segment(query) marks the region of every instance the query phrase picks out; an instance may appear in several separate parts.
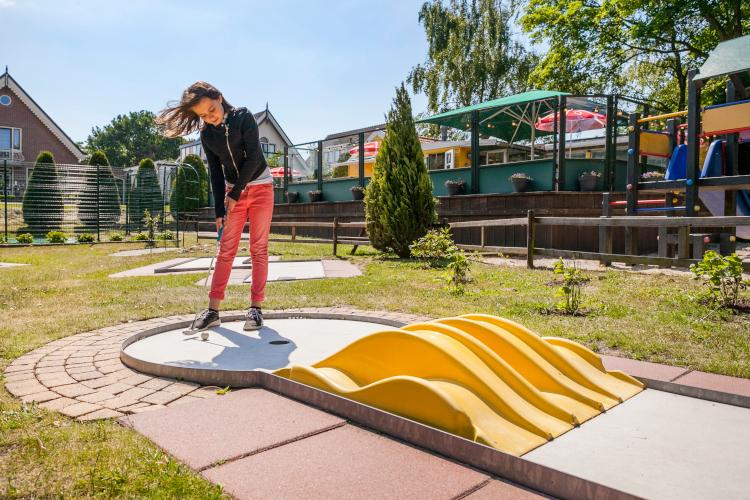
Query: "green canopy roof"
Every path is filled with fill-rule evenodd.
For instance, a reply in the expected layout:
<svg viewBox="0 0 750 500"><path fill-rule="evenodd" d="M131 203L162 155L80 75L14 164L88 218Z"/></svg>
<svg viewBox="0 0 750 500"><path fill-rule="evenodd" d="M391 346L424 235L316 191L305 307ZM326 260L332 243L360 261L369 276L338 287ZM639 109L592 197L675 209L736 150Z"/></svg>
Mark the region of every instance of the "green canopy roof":
<svg viewBox="0 0 750 500"><path fill-rule="evenodd" d="M512 142L532 139L532 134L536 137L551 134L547 132L534 130L533 125L539 117L553 111L557 104L557 98L568 93L555 91L534 90L517 94L442 113L420 120L419 123L429 123L446 126L463 130L469 130L471 126L471 113L475 110L479 112L479 130L481 134L495 137Z"/></svg>
<svg viewBox="0 0 750 500"><path fill-rule="evenodd" d="M704 80L729 74L738 73L750 70L750 35L749 35L719 43L715 49L710 52L709 56L700 69L694 80Z"/></svg>

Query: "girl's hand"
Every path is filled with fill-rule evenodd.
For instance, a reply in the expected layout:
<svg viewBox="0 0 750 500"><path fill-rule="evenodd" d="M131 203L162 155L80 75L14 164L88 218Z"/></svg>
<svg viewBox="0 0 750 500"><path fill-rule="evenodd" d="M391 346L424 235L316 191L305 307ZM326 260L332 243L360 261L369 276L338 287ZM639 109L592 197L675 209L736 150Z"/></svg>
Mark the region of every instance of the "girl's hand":
<svg viewBox="0 0 750 500"><path fill-rule="evenodd" d="M223 218L216 218L215 223L216 221L216 226L217 234L221 229L221 228L223 225Z"/></svg>
<svg viewBox="0 0 750 500"><path fill-rule="evenodd" d="M230 197L226 196L225 199L225 203L226 211L227 215L231 214L232 211L237 202L237 201Z"/></svg>

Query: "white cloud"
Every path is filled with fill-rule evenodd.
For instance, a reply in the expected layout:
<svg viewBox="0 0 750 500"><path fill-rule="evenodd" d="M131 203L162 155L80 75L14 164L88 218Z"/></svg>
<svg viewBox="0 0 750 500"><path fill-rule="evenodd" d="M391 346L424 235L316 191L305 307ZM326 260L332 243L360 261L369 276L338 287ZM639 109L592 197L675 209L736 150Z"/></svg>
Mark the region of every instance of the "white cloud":
<svg viewBox="0 0 750 500"><path fill-rule="evenodd" d="M0 0L0 8L8 7L12 7L16 5L16 1L14 0Z"/></svg>

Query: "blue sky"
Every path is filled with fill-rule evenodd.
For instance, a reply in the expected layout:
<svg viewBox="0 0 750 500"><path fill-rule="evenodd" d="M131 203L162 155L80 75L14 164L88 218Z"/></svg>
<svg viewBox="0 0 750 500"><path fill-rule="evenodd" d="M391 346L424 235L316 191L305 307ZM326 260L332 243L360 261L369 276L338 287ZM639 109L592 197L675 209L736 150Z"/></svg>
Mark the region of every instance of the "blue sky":
<svg viewBox="0 0 750 500"><path fill-rule="evenodd" d="M93 126L105 126L114 116L143 109L157 112L170 100L178 99L183 89L196 80L205 80L218 87L232 104L260 111L266 102L294 143L318 139L329 133L381 123L394 95L394 89L408 74L411 68L425 59L427 44L417 16L423 0L351 0L329 1L318 0L224 1L176 1L0 0L0 47L0 65L8 67L12 76L74 140L85 140ZM413 96L414 113L425 110L426 102L424 95Z"/></svg>

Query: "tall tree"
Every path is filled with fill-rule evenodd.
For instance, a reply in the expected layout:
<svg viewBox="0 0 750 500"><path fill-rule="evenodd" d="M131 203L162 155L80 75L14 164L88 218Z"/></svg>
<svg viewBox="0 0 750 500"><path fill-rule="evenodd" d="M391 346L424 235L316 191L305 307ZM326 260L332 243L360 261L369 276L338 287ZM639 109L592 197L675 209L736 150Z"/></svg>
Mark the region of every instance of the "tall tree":
<svg viewBox="0 0 750 500"><path fill-rule="evenodd" d="M24 221L27 226L21 230L27 232L37 235L45 234L49 231L61 229L64 216L63 193L53 155L48 151L42 151L38 155L25 192L22 203L22 209Z"/></svg>
<svg viewBox="0 0 750 500"><path fill-rule="evenodd" d="M428 43L428 53L426 62L413 68L408 77L408 81L415 92L426 92L429 110L435 114L455 107L460 107L527 90L528 75L536 63L536 57L525 50L522 44L515 40L512 33L511 10L500 0L430 0L423 4L419 13L419 21L424 27Z"/></svg>
<svg viewBox="0 0 750 500"><path fill-rule="evenodd" d="M750 3L738 0L593 0L586 2L571 2L567 0L520 0L526 7L521 23L534 41L548 45L549 49L530 77L531 84L575 93L606 92L614 91L652 100L663 108L684 110L687 93L687 70L699 66L718 42L738 37L750 32ZM745 93L742 80L734 79L741 96ZM713 95L709 91L708 98L715 98L722 90L717 88Z"/></svg>
<svg viewBox="0 0 750 500"><path fill-rule="evenodd" d="M397 90L393 105L388 115L385 137L377 155L371 179L365 193L365 210L368 235L374 247L382 251L392 250L401 258L410 256L409 245L426 234L436 219L435 202L432 193L432 183L424 162L424 155L416 132L409 95L403 84Z"/></svg>
<svg viewBox="0 0 750 500"><path fill-rule="evenodd" d="M176 159L179 155L179 145L185 141L181 138L167 138L163 136L160 127L156 126L154 113L147 111L132 112L127 115L119 115L102 128L94 127L86 142L86 148L91 151L102 150L110 160L111 165L121 167L129 167L135 165L140 158L152 158L156 160L169 160Z"/></svg>
<svg viewBox="0 0 750 500"><path fill-rule="evenodd" d="M142 228L145 209L148 210L152 216L160 216L163 208L163 203L162 192L159 184L157 172L153 160L149 158L144 158L139 164L135 180L130 189L128 195L128 209L130 221L130 225L138 228Z"/></svg>
<svg viewBox="0 0 750 500"><path fill-rule="evenodd" d="M98 150L93 152L88 160L89 167L83 171L84 183L79 193L78 200L78 217L84 227L89 230L98 226L103 229L110 229L118 223L121 215L119 190L106 155Z"/></svg>

